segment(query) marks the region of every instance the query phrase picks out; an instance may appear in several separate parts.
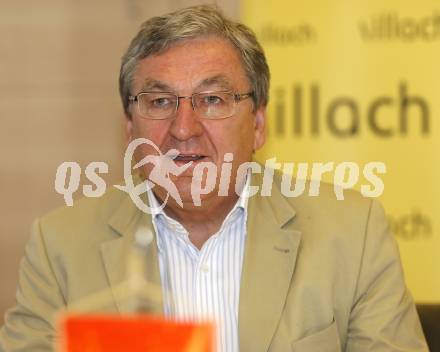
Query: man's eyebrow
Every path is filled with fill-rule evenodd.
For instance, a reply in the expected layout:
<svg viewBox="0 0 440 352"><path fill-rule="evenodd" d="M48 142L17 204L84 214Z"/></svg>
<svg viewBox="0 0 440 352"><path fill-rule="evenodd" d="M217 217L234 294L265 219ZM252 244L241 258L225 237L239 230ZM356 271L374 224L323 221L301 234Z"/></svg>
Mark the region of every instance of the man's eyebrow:
<svg viewBox="0 0 440 352"><path fill-rule="evenodd" d="M209 88L213 86L217 87L223 90L229 90L227 91L233 90L233 88L230 82L225 76L221 75L217 75L215 76L209 77L203 80L197 86L196 90L200 90Z"/></svg>
<svg viewBox="0 0 440 352"><path fill-rule="evenodd" d="M232 91L233 88L230 82L225 76L221 75L214 75L216 76L209 77L202 80L196 87L196 91L199 91L213 87L223 90ZM164 82L148 78L146 78L142 87L142 91L147 91L156 90L160 91L173 92L173 88Z"/></svg>
<svg viewBox="0 0 440 352"><path fill-rule="evenodd" d="M142 90L144 91L157 90L169 92L172 92L172 88L170 86L163 82L156 80L147 78L148 79L145 79L143 87L142 85Z"/></svg>

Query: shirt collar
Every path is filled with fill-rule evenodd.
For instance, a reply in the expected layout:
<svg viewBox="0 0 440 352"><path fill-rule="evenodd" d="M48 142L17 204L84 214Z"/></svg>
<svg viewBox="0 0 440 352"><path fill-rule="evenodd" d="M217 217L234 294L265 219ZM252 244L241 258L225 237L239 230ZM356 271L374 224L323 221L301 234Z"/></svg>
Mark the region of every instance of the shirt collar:
<svg viewBox="0 0 440 352"><path fill-rule="evenodd" d="M151 213L153 220L159 215L163 215L167 219L171 219L164 211L153 192L152 192L151 188L147 188L147 195ZM247 211L248 201L249 195L250 181L251 175L249 172L246 177L246 181L242 191L239 198L230 212L230 213L234 212L236 208L242 208L246 213Z"/></svg>

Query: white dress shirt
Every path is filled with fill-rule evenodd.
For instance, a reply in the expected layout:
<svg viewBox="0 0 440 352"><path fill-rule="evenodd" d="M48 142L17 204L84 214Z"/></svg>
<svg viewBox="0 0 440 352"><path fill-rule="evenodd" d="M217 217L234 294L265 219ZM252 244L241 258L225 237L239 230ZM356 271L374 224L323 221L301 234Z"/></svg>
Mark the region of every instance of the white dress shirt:
<svg viewBox="0 0 440 352"><path fill-rule="evenodd" d="M158 254L162 288L164 295L164 310L166 316L187 321L213 321L216 327L216 344L218 352L239 352L238 325L239 293L246 233L247 205L247 193L249 185L247 181L242 195L224 220L219 231L210 237L199 250L189 241L189 234L179 222L167 216L163 210L158 210L159 204L152 192L148 191L148 197L152 210L153 225L157 236Z"/></svg>

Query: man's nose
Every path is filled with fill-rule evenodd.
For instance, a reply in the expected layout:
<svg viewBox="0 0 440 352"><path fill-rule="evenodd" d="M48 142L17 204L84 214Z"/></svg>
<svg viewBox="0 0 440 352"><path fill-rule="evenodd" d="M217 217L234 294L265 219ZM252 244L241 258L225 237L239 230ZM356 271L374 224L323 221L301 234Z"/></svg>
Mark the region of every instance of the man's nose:
<svg viewBox="0 0 440 352"><path fill-rule="evenodd" d="M193 109L192 102L190 97L179 97L179 103L178 108L175 116L171 124L169 133L176 139L181 141L188 140L194 137L200 136L203 132L203 126L197 114Z"/></svg>

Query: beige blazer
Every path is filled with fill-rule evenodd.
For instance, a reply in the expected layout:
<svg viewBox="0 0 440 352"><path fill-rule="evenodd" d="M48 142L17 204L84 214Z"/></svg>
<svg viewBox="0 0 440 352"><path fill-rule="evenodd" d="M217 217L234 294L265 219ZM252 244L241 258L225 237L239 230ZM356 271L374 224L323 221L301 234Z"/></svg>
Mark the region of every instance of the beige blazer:
<svg viewBox="0 0 440 352"><path fill-rule="evenodd" d="M240 352L335 351L428 351L413 302L405 285L396 242L390 232L381 206L375 201L363 198L355 192L347 192L345 201L337 201L331 185L321 185L320 197L285 198L275 184L270 197L256 196L249 199L248 210L247 235L240 293L239 320ZM125 193L111 189L106 195L98 199L82 199L73 206L58 209L36 221L21 264L16 306L6 314L5 324L0 332L0 351L25 352L50 351L57 334L55 314L58 310L102 290L108 289L114 293L110 303L100 309L109 312L123 311L123 303L113 289L126 279L126 264L135 232L141 222L151 227L151 218L137 209ZM147 275L150 282L160 286L156 243L154 239L148 248ZM163 305L152 300L151 312L161 314Z"/></svg>

